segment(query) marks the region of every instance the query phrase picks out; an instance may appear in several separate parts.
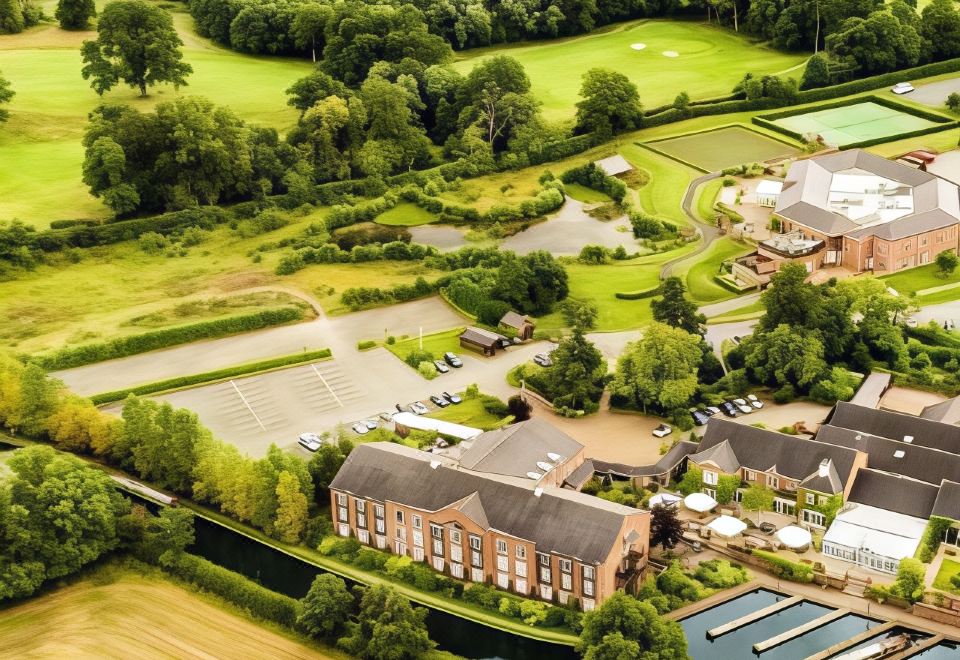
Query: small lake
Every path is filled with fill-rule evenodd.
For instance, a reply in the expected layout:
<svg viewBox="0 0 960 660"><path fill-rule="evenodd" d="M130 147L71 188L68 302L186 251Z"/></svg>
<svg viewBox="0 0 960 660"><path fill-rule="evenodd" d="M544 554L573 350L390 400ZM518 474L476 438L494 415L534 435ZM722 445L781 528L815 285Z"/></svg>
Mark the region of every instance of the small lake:
<svg viewBox="0 0 960 660"><path fill-rule="evenodd" d="M960 656L960 644L947 642L943 642L919 654L912 657L914 660L918 659L927 660L954 660Z"/></svg>

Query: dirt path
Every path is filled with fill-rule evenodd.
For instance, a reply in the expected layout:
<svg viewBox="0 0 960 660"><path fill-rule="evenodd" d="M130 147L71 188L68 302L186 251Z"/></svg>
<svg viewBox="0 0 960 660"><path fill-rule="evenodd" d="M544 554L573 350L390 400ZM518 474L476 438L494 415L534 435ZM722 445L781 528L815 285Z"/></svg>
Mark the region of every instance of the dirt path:
<svg viewBox="0 0 960 660"><path fill-rule="evenodd" d="M663 264L660 276L662 280L670 276L675 266L680 263L688 260L692 260L705 251L720 234L718 228L703 222L691 209L696 192L700 185L721 176L721 172L713 172L701 176L691 182L686 191L681 204L682 209L701 235L701 243L694 252L672 260Z"/></svg>

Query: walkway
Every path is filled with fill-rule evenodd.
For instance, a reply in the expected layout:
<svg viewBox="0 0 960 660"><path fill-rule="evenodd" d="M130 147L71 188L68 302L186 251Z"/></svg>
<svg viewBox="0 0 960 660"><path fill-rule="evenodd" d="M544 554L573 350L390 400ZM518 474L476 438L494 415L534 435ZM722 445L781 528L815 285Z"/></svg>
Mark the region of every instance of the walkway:
<svg viewBox="0 0 960 660"><path fill-rule="evenodd" d="M691 182L686 191L681 205L684 212L701 234L701 245L692 253L666 262L661 269L660 278L665 279L670 276L675 265L686 260L693 259L707 249L720 234L720 230L714 226L703 222L692 210L693 201L697 190L700 185L721 176L721 172L712 172L699 177Z"/></svg>

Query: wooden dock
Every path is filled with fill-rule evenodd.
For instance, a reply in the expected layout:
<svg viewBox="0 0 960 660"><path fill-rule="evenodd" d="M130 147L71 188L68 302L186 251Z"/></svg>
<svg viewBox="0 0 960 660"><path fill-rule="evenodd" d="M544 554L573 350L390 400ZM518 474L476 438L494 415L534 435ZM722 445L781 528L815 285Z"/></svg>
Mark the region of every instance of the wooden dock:
<svg viewBox="0 0 960 660"><path fill-rule="evenodd" d="M758 654L762 653L770 649L832 622L851 613L849 609L839 609L828 613L805 624L801 625L753 645L753 651Z"/></svg>
<svg viewBox="0 0 960 660"><path fill-rule="evenodd" d="M894 657L898 659L901 658L911 658L934 646L935 646L944 640L944 635L937 634L920 642L916 645L900 653Z"/></svg>
<svg viewBox="0 0 960 660"><path fill-rule="evenodd" d="M805 599L800 596L792 596L769 606L707 631L707 638L711 640L738 629L761 619L798 604Z"/></svg>
<svg viewBox="0 0 960 660"><path fill-rule="evenodd" d="M875 636L880 635L889 630L899 625L897 621L888 621L848 639L837 643L822 651L807 657L805 660L824 660Z"/></svg>

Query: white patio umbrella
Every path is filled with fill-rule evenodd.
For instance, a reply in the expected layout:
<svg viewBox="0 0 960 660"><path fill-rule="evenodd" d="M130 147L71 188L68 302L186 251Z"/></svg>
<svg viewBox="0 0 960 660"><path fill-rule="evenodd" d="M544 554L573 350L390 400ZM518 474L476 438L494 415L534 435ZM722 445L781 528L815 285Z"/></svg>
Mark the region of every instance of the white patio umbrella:
<svg viewBox="0 0 960 660"><path fill-rule="evenodd" d="M721 515L706 526L717 534L726 537L733 537L743 532L747 528L747 524L736 518L725 515Z"/></svg>
<svg viewBox="0 0 960 660"><path fill-rule="evenodd" d="M717 501L713 498L703 493L692 493L684 498L683 502L685 507L696 512L702 513L710 510L717 506Z"/></svg>
<svg viewBox="0 0 960 660"><path fill-rule="evenodd" d="M802 548L808 546L812 540L812 536L809 531L800 527L794 525L790 525L782 528L776 532L776 536L781 543L790 548Z"/></svg>
<svg viewBox="0 0 960 660"><path fill-rule="evenodd" d="M674 506L681 501L681 497L668 493L659 493L651 497L648 503L651 509L656 506L666 506L670 507Z"/></svg>

